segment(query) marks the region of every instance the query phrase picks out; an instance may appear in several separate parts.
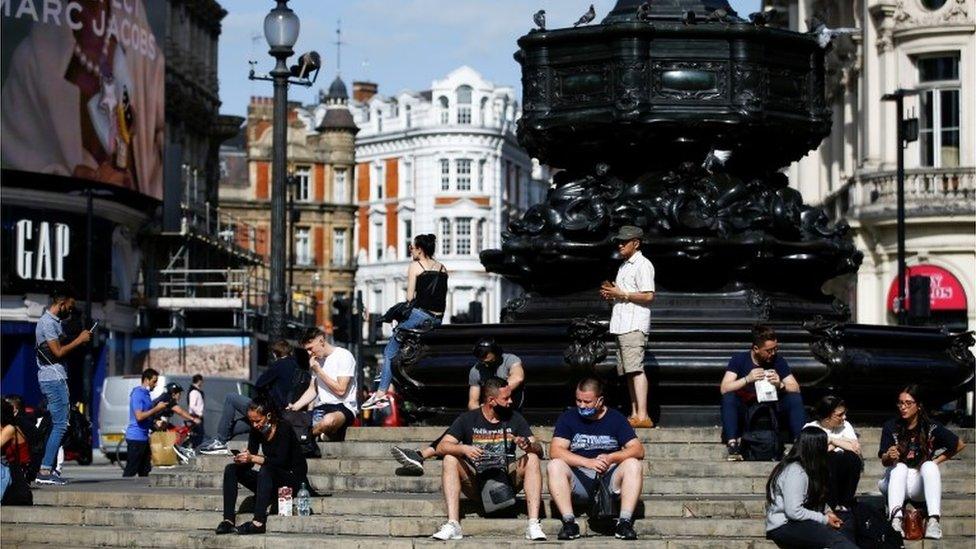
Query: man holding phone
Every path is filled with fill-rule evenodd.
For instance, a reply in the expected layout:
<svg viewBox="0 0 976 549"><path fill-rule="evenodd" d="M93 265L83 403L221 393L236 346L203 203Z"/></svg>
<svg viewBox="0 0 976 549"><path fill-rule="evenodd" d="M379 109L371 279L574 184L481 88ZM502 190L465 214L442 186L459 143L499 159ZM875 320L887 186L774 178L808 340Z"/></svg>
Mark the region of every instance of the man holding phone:
<svg viewBox="0 0 976 549"><path fill-rule="evenodd" d="M61 321L70 317L75 307L75 298L64 291L52 293L49 306L38 321L35 332L36 352L36 361L38 368L38 380L41 391L47 401L48 410L51 414L52 428L46 443L45 451L36 480L37 484L62 485L66 483L54 469L55 464L63 436L67 428L69 405L69 396L66 371L62 361L65 356L91 340L92 332L84 329L69 343L63 344L61 339L65 334Z"/></svg>
<svg viewBox="0 0 976 549"><path fill-rule="evenodd" d="M752 350L732 355L720 384L723 437L728 449L727 461L741 461L740 440L748 408L757 402L756 382L764 380L770 383L777 392L776 405L778 414L786 418L793 440L797 437L807 420L798 383L785 359L778 354L778 340L775 331L768 326L757 325L752 328Z"/></svg>

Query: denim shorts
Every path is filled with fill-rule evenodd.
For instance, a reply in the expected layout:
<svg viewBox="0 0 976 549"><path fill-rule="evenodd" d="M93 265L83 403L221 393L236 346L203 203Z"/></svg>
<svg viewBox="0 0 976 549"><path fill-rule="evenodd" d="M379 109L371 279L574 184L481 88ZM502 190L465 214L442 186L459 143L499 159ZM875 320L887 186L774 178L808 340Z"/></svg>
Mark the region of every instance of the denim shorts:
<svg viewBox="0 0 976 549"><path fill-rule="evenodd" d="M600 479L597 478L597 472L593 469L582 467L571 467L572 477L572 498L578 502L588 502L593 495L598 481L601 481L610 487L614 496L619 497L620 492L612 488L615 477L618 471L618 465L614 463Z"/></svg>

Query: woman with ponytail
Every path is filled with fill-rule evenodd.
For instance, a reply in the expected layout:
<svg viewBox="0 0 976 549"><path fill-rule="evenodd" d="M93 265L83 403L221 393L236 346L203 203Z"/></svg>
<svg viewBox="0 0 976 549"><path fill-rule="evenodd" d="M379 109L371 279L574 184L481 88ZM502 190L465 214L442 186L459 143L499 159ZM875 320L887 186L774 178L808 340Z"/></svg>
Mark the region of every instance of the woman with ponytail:
<svg viewBox="0 0 976 549"><path fill-rule="evenodd" d="M839 531L843 523L826 505L828 490L828 478L827 455L828 441L826 433L818 427L804 427L787 456L774 467L766 486L767 509L766 516L766 536L780 547L817 549L830 548L857 549L856 545Z"/></svg>

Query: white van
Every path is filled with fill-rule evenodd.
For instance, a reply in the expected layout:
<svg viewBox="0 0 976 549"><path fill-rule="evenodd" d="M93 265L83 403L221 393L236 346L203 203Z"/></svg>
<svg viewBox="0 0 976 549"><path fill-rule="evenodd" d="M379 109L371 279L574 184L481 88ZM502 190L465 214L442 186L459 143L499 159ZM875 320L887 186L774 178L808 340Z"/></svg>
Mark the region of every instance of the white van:
<svg viewBox="0 0 976 549"><path fill-rule="evenodd" d="M108 376L103 383L99 408L99 446L104 455L111 460L115 459L116 450L125 451L125 431L129 421L129 398L132 390L140 384L142 375ZM205 377L202 390L205 394L204 428L207 436L213 436L216 432L218 422L223 409L224 399L227 393L250 394L250 384L243 379L212 377ZM161 373L155 389L150 393L153 399L162 394L167 383L176 382L184 388L180 400L180 406L186 409L188 392L193 376L181 375L168 376Z"/></svg>

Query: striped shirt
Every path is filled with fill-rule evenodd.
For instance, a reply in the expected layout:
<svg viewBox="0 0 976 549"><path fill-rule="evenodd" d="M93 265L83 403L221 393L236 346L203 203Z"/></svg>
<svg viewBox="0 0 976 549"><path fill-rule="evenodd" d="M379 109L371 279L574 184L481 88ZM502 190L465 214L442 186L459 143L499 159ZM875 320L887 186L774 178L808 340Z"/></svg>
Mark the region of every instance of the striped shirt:
<svg viewBox="0 0 976 549"><path fill-rule="evenodd" d="M655 272L652 263L638 250L626 261L619 268L614 284L620 289L628 293L655 291ZM609 331L613 334L624 334L639 330L646 334L650 331L650 306L626 301L617 301L613 306Z"/></svg>

